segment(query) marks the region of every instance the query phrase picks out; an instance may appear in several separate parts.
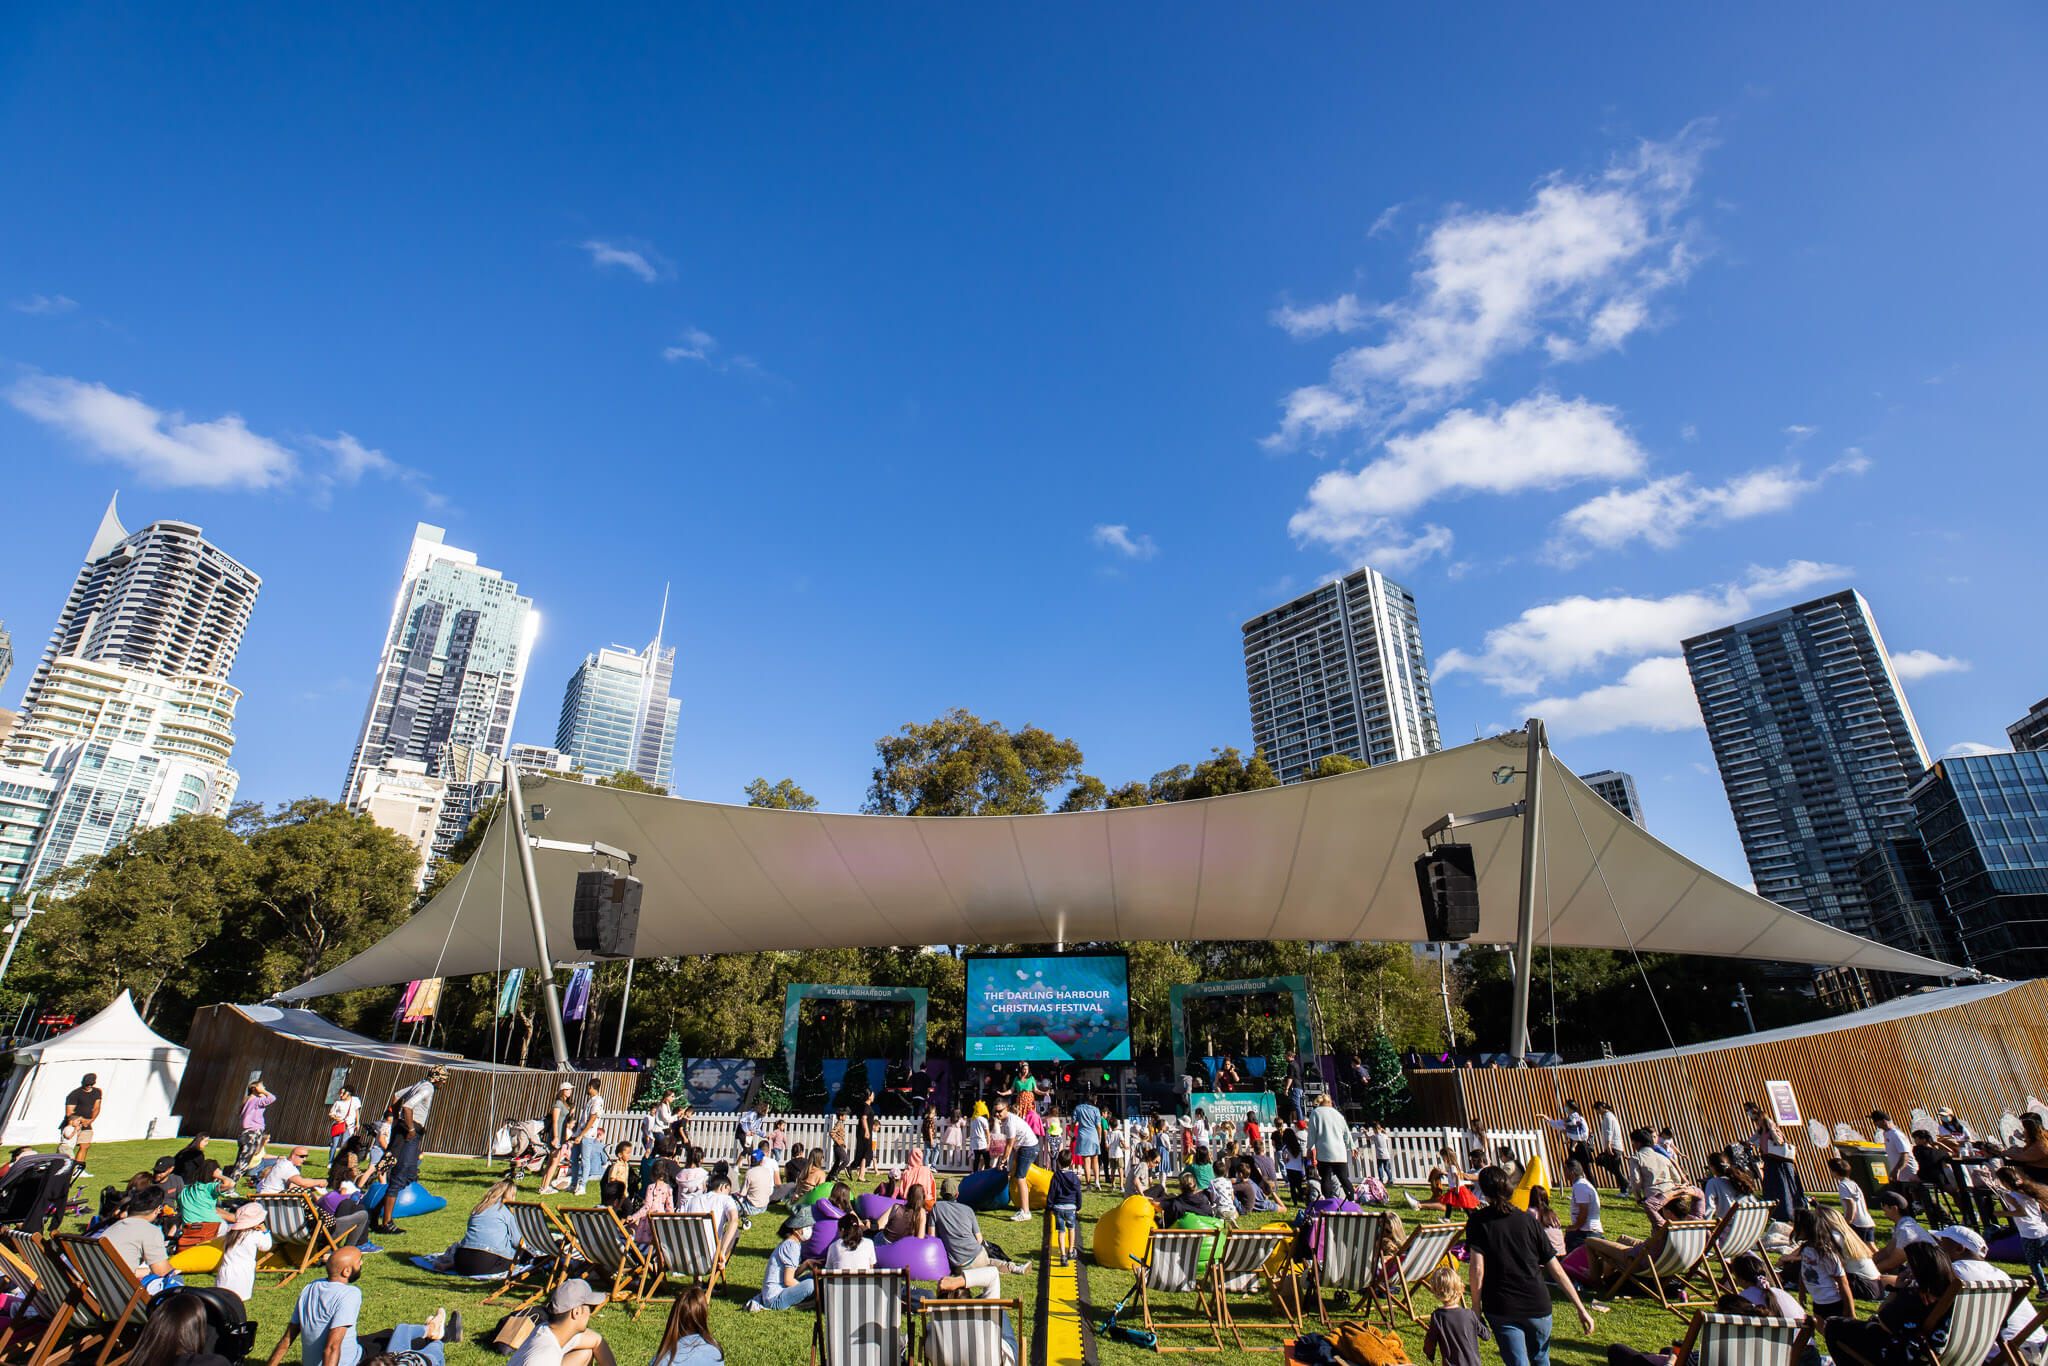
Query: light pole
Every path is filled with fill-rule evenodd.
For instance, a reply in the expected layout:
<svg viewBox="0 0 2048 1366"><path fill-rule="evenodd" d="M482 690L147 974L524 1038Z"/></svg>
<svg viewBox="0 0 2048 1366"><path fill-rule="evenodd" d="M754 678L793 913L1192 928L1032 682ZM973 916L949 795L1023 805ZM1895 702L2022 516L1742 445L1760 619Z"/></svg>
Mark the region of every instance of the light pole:
<svg viewBox="0 0 2048 1366"><path fill-rule="evenodd" d="M13 916L13 922L4 954L0 954L0 980L4 980L5 972L10 965L19 941L28 923L37 912L34 905L38 892L32 891L27 901L11 908Z"/></svg>
<svg viewBox="0 0 2048 1366"><path fill-rule="evenodd" d="M1748 1024L1749 1032L1757 1032L1756 1027L1749 1003L1750 995L1747 991L1745 982L1737 981L1737 1000L1732 1004L1743 1011Z"/></svg>

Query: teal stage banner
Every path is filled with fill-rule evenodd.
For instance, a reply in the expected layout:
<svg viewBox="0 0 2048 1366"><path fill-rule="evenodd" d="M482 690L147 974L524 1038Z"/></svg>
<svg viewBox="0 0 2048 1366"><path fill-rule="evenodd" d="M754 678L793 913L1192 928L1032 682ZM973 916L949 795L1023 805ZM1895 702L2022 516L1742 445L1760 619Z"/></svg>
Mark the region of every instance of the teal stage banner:
<svg viewBox="0 0 2048 1366"><path fill-rule="evenodd" d="M1247 1116L1256 1116L1262 1125L1270 1126L1277 1121L1277 1098L1270 1092L1197 1092L1192 1095L1192 1107L1203 1111L1206 1119L1211 1125L1221 1122L1241 1124Z"/></svg>

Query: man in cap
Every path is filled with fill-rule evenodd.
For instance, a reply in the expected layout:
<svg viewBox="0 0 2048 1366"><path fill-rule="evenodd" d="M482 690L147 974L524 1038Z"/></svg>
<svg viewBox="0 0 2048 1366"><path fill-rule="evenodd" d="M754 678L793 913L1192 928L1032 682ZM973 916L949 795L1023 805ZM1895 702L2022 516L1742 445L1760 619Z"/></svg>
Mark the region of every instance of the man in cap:
<svg viewBox="0 0 2048 1366"><path fill-rule="evenodd" d="M548 1322L531 1332L510 1360L509 1366L588 1366L604 1345L602 1337L588 1327L595 1310L607 1303L607 1296L593 1289L585 1279L577 1278L565 1281L553 1291L548 1304Z"/></svg>
<svg viewBox="0 0 2048 1366"><path fill-rule="evenodd" d="M417 1180L423 1140L437 1088L449 1081L450 1069L445 1065L436 1065L427 1077L394 1098L390 1107L392 1167L387 1177L384 1197L371 1230L380 1235L388 1236L404 1232L394 1222L395 1205L402 1192Z"/></svg>
<svg viewBox="0 0 2048 1366"><path fill-rule="evenodd" d="M1956 1225L1940 1229L1933 1235L1950 1258L1952 1269L1963 1283L2005 1281L2007 1274L1988 1261L1988 1245L1980 1233L1966 1226ZM2048 1329L2037 1329L2022 1342L2014 1342L2034 1320L2036 1310L2024 1299L2010 1313L2000 1332L2001 1344L2010 1342L2025 1360L2039 1360L2043 1348L2048 1345ZM1994 1347L1985 1361L1996 1361L2002 1354L2000 1348Z"/></svg>

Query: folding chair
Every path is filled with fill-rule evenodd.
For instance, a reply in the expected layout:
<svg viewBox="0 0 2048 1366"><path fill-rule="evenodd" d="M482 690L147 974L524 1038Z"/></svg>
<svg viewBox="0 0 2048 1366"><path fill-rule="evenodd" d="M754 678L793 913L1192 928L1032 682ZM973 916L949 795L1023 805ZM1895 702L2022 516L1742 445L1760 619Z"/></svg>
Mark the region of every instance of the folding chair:
<svg viewBox="0 0 2048 1366"><path fill-rule="evenodd" d="M1746 1197L1739 1200L1721 1217L1710 1240L1713 1261L1719 1264L1722 1275L1727 1277L1727 1290L1738 1290L1728 1264L1736 1257L1754 1250L1761 1245L1771 1219L1770 1206L1759 1200ZM1703 1261L1700 1270L1705 1273L1715 1295L1723 1291L1720 1277L1715 1276L1711 1264ZM1765 1264L1775 1278L1770 1259L1765 1257Z"/></svg>
<svg viewBox="0 0 2048 1366"><path fill-rule="evenodd" d="M98 1319L98 1329L104 1333L104 1342L93 1366L106 1366L126 1360L133 1350L114 1353L130 1326L140 1332L148 1295L132 1270L110 1245L98 1239L74 1235L54 1235L54 1248L72 1270L73 1279L84 1293L80 1303L86 1314Z"/></svg>
<svg viewBox="0 0 2048 1366"><path fill-rule="evenodd" d="M310 1194L301 1189L279 1194L253 1197L253 1201L263 1210L266 1228L273 1240L273 1245L256 1268L260 1273L281 1272L278 1286L286 1285L341 1246ZM289 1249L293 1246L300 1250L295 1262Z"/></svg>
<svg viewBox="0 0 2048 1366"><path fill-rule="evenodd" d="M921 1308L923 1323L921 1354L928 1366L1000 1366L1003 1361L1002 1319L1006 1313L1017 1335L1016 1360L1020 1363L1029 1361L1023 1334L1023 1304L1018 1299L926 1299Z"/></svg>
<svg viewBox="0 0 2048 1366"><path fill-rule="evenodd" d="M1671 1366L1790 1366L1798 1359L1813 1329L1810 1322L1747 1315L1696 1312L1672 1360Z"/></svg>
<svg viewBox="0 0 2048 1366"><path fill-rule="evenodd" d="M1279 1321L1258 1319L1240 1320L1231 1311L1228 1297L1234 1281L1240 1288L1251 1288L1260 1283L1264 1271L1276 1251L1291 1243L1295 1233L1290 1227L1228 1230L1219 1234L1218 1245L1210 1261L1211 1321L1231 1332L1240 1352L1246 1351L1240 1331L1241 1326L1286 1328L1298 1334L1302 1328L1299 1317L1291 1313Z"/></svg>
<svg viewBox="0 0 2048 1366"><path fill-rule="evenodd" d="M96 1304L88 1306L82 1286L53 1253L41 1236L11 1229L0 1237L0 1255L10 1275L28 1292L29 1301L41 1316L44 1326L29 1360L30 1366L51 1366L66 1361L102 1340L90 1325L100 1322ZM75 1315L89 1324L83 1340L59 1352L56 1347ZM27 1320L18 1314L0 1336L0 1353L10 1346Z"/></svg>
<svg viewBox="0 0 2048 1366"><path fill-rule="evenodd" d="M1632 1283L1644 1283L1665 1310L1682 1317L1687 1312L1671 1303L1669 1289L1681 1289L1687 1278L1694 1274L1707 1256L1716 1223L1709 1220L1672 1221L1664 1225L1663 1241L1652 1255L1637 1259L1600 1293L1610 1297L1618 1294Z"/></svg>
<svg viewBox="0 0 2048 1366"><path fill-rule="evenodd" d="M1156 1352L1222 1351L1220 1328L1206 1309L1207 1292L1199 1269L1204 1248L1213 1248L1218 1232L1202 1229L1153 1230L1146 1258L1138 1262L1137 1288L1145 1327L1154 1334ZM1190 1292L1197 1296L1195 1307L1203 1316L1200 1322L1181 1321L1170 1325L1155 1322L1150 1301L1153 1292L1171 1293ZM1167 1346L1158 1340L1161 1327L1209 1327L1215 1340L1215 1346Z"/></svg>
<svg viewBox="0 0 2048 1366"><path fill-rule="evenodd" d="M2018 1349L2039 1331L2048 1326L2048 1309L2043 1309L2017 1333L2002 1341L2000 1350L2007 1366L2029 1366ZM2005 1335L2002 1327L2001 1336Z"/></svg>
<svg viewBox="0 0 2048 1366"><path fill-rule="evenodd" d="M907 1340L903 1313L909 1273L898 1268L855 1271L818 1270L815 1274L817 1314L809 1360L813 1366L898 1366L906 1354Z"/></svg>
<svg viewBox="0 0 2048 1366"><path fill-rule="evenodd" d="M658 1261L657 1286L672 1275L707 1281L713 1291L722 1278L726 1261L724 1250L719 1245L715 1216L705 1212L693 1213L656 1213L647 1218Z"/></svg>
<svg viewBox="0 0 2048 1366"><path fill-rule="evenodd" d="M565 1278L570 1257L564 1243L564 1235L546 1207L538 1203L508 1200L503 1203L513 1217L518 1237L518 1251L529 1263L525 1272L508 1274L505 1281L484 1298L483 1303L494 1303L514 1290L534 1287L534 1293L516 1307L523 1309L545 1297Z"/></svg>
<svg viewBox="0 0 2048 1366"><path fill-rule="evenodd" d="M1413 1288L1423 1283L1438 1267L1464 1232L1463 1224L1441 1223L1417 1227L1399 1252L1397 1265L1383 1270L1381 1290L1385 1297L1385 1309L1389 1330L1393 1328L1393 1309L1397 1304L1411 1321L1419 1325L1425 1321L1416 1312L1412 1297Z"/></svg>
<svg viewBox="0 0 2048 1366"><path fill-rule="evenodd" d="M1947 1338L1936 1358L1936 1366L1977 1366L1999 1350L2013 1358L2017 1354L2010 1344L2001 1344L2001 1331L2009 1316L2028 1301L2029 1285L2008 1279L1998 1281L1968 1282L1954 1287L1946 1319Z"/></svg>
<svg viewBox="0 0 2048 1366"><path fill-rule="evenodd" d="M1323 1213L1317 1216L1321 1242L1316 1280L1319 1319L1326 1328L1330 1323L1325 1297L1325 1289L1348 1291L1363 1298L1371 1296L1379 1285L1379 1246L1386 1215L1377 1212Z"/></svg>
<svg viewBox="0 0 2048 1366"><path fill-rule="evenodd" d="M608 1207L560 1207L553 1211L567 1228L583 1260L612 1279L613 1297L633 1300L633 1317L638 1319L658 1274L653 1257L636 1243L614 1210Z"/></svg>

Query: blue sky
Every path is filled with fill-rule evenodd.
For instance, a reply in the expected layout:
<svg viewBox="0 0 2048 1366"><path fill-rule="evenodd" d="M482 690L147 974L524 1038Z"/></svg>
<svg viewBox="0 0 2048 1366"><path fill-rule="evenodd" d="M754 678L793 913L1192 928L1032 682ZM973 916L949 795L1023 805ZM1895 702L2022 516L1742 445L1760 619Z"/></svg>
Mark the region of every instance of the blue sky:
<svg viewBox="0 0 2048 1366"><path fill-rule="evenodd" d="M1577 24L1523 7L1412 15L1365 7L1124 7L1111 12L733 7L591 14L357 6L328 18L253 8L13 7L1 21L0 444L8 551L0 608L22 658L0 701L16 701L110 492L130 525L184 518L266 578L236 673L245 796L337 795L412 523L431 519L534 596L544 622L516 737L549 741L563 682L586 650L648 637L667 581L679 664L678 790L731 801L750 777L794 778L840 810L858 805L878 735L953 705L1074 736L1112 784L1249 739L1238 624L1339 569L1374 562L1417 592L1447 742L1544 713L1567 763L1635 772L1653 830L1728 876L1748 878L1675 653L1681 635L1849 584L1871 599L1931 749L1992 741L2048 687L2040 622L2044 305L2048 19L2019 3L1948 11L1586 10Z"/></svg>

